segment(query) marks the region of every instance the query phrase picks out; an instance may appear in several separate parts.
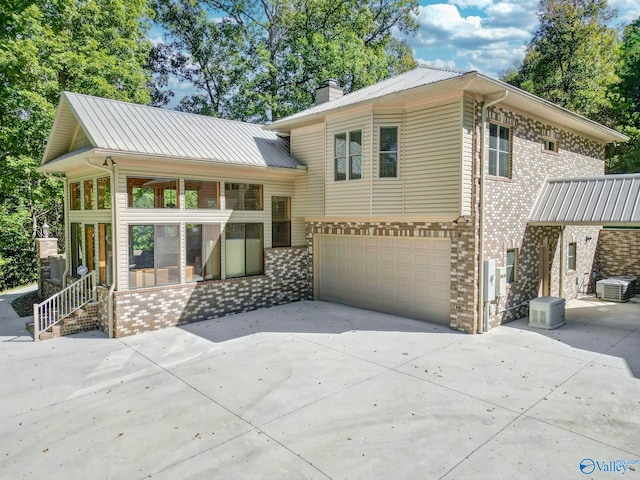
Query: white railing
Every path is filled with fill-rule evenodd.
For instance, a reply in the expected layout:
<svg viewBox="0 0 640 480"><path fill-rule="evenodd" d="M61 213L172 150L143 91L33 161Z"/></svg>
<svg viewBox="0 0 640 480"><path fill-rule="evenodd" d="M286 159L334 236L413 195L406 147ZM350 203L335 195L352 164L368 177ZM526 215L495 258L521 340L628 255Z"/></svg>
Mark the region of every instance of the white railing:
<svg viewBox="0 0 640 480"><path fill-rule="evenodd" d="M34 340L38 342L40 333L49 330L51 327L81 308L88 303L96 300L96 295L97 275L96 271L92 271L49 298L40 304L34 304Z"/></svg>

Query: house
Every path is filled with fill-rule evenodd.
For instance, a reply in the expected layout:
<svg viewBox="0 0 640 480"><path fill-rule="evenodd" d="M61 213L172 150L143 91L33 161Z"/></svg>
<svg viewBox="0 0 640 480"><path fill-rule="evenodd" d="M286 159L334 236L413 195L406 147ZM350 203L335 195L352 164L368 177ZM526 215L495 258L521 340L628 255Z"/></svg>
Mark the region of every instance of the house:
<svg viewBox="0 0 640 480"><path fill-rule="evenodd" d="M559 193L576 190L581 177L589 177L595 192L610 189L611 177L603 177L605 144L627 140L622 134L476 71L460 72L421 67L345 96L334 80L317 91L316 106L262 127L64 92L40 171L63 176L66 186L67 274L75 275L79 266L98 272L100 327L120 336L306 298L334 301L441 323L465 332L478 332L526 314L529 299L549 295L573 298L593 286L591 274L602 225L640 225L639 176L619 176L617 190L628 200L619 215L598 213L595 203L568 220L544 205L566 205L563 215L579 200Z"/></svg>

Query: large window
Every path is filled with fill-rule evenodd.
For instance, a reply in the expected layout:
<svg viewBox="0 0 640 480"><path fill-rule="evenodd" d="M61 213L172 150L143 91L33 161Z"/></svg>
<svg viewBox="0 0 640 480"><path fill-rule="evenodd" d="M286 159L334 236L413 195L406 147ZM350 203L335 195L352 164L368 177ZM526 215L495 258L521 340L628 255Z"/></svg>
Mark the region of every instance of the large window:
<svg viewBox="0 0 640 480"><path fill-rule="evenodd" d="M362 130L357 130L334 135L334 180L336 181L361 179L363 174L362 161Z"/></svg>
<svg viewBox="0 0 640 480"><path fill-rule="evenodd" d="M511 174L511 163L510 158L511 154L510 147L510 129L506 126L490 123L489 128L489 175L509 178Z"/></svg>
<svg viewBox="0 0 640 480"><path fill-rule="evenodd" d="M263 186L257 184L225 183L225 209L230 210L263 210Z"/></svg>
<svg viewBox="0 0 640 480"><path fill-rule="evenodd" d="M178 207L178 182L176 179L162 178L127 178L128 206L135 208L174 208Z"/></svg>
<svg viewBox="0 0 640 480"><path fill-rule="evenodd" d="M229 278L255 275L263 274L263 224L245 223L228 223L225 229L225 261L226 277Z"/></svg>
<svg viewBox="0 0 640 480"><path fill-rule="evenodd" d="M164 225L129 225L129 287L134 288L179 283L179 224L166 224Z"/></svg>
<svg viewBox="0 0 640 480"><path fill-rule="evenodd" d="M398 171L398 127L381 127L380 130L379 155L379 178L390 178L397 177Z"/></svg>
<svg viewBox="0 0 640 480"><path fill-rule="evenodd" d="M272 247L291 247L291 201L290 197L278 197L274 196L272 199Z"/></svg>
<svg viewBox="0 0 640 480"><path fill-rule="evenodd" d="M95 270L95 250L94 245L95 239L94 224L87 224L84 226L85 234L86 263L89 272Z"/></svg>
<svg viewBox="0 0 640 480"><path fill-rule="evenodd" d="M220 225L216 224L186 224L186 281L188 282L215 279L221 279L221 268Z"/></svg>
<svg viewBox="0 0 640 480"><path fill-rule="evenodd" d="M190 209L218 209L219 207L220 186L219 182L199 181L185 180L185 208Z"/></svg>
<svg viewBox="0 0 640 480"><path fill-rule="evenodd" d="M508 249L506 255L506 279L507 283L512 284L516 282L517 277L516 272L517 274L517 260L518 254L517 249Z"/></svg>
<svg viewBox="0 0 640 480"><path fill-rule="evenodd" d="M70 223L70 230L71 267L70 274L73 278L78 276L77 270L80 265L82 265L83 260L82 237L82 225L78 223Z"/></svg>
<svg viewBox="0 0 640 480"><path fill-rule="evenodd" d="M93 180L84 180L84 209L89 210L93 209Z"/></svg>
<svg viewBox="0 0 640 480"><path fill-rule="evenodd" d="M81 187L79 182L69 183L69 199L70 197L69 208L71 210L81 210Z"/></svg>
<svg viewBox="0 0 640 480"><path fill-rule="evenodd" d="M576 256L576 252L577 246L576 242L568 243L567 264L568 270L576 270L576 263L577 265Z"/></svg>
<svg viewBox="0 0 640 480"><path fill-rule="evenodd" d="M97 205L98 209L107 209L111 208L111 191L110 178L108 177L97 178L97 182L98 198Z"/></svg>
<svg viewBox="0 0 640 480"><path fill-rule="evenodd" d="M99 282L103 285L112 285L112 255L112 229L111 224L99 224L99 242L98 246L99 256Z"/></svg>

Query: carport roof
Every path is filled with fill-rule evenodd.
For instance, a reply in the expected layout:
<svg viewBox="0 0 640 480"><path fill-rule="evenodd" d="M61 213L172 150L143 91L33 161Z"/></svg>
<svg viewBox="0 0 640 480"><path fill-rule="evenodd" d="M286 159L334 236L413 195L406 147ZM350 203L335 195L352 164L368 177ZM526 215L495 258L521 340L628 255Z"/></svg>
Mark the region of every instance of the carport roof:
<svg viewBox="0 0 640 480"><path fill-rule="evenodd" d="M530 216L529 223L535 225L592 225L615 226L640 226L640 174L626 174L624 175L609 175L592 177L564 178L547 180L543 186Z"/></svg>

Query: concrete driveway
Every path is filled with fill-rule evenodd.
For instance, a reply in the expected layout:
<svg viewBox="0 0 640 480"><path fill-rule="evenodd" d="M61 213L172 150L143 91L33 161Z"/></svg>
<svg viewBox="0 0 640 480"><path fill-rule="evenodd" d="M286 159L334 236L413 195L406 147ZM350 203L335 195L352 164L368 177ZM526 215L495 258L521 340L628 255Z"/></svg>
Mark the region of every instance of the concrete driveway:
<svg viewBox="0 0 640 480"><path fill-rule="evenodd" d="M0 320L0 474L1 478L91 479L320 479L619 478L640 478L640 299L631 303L573 302L567 312L569 324L552 332L529 329L523 320L474 336L453 332L445 327L323 302L302 302L111 341L98 331L36 343L12 319ZM615 460L638 462L630 467Z"/></svg>

